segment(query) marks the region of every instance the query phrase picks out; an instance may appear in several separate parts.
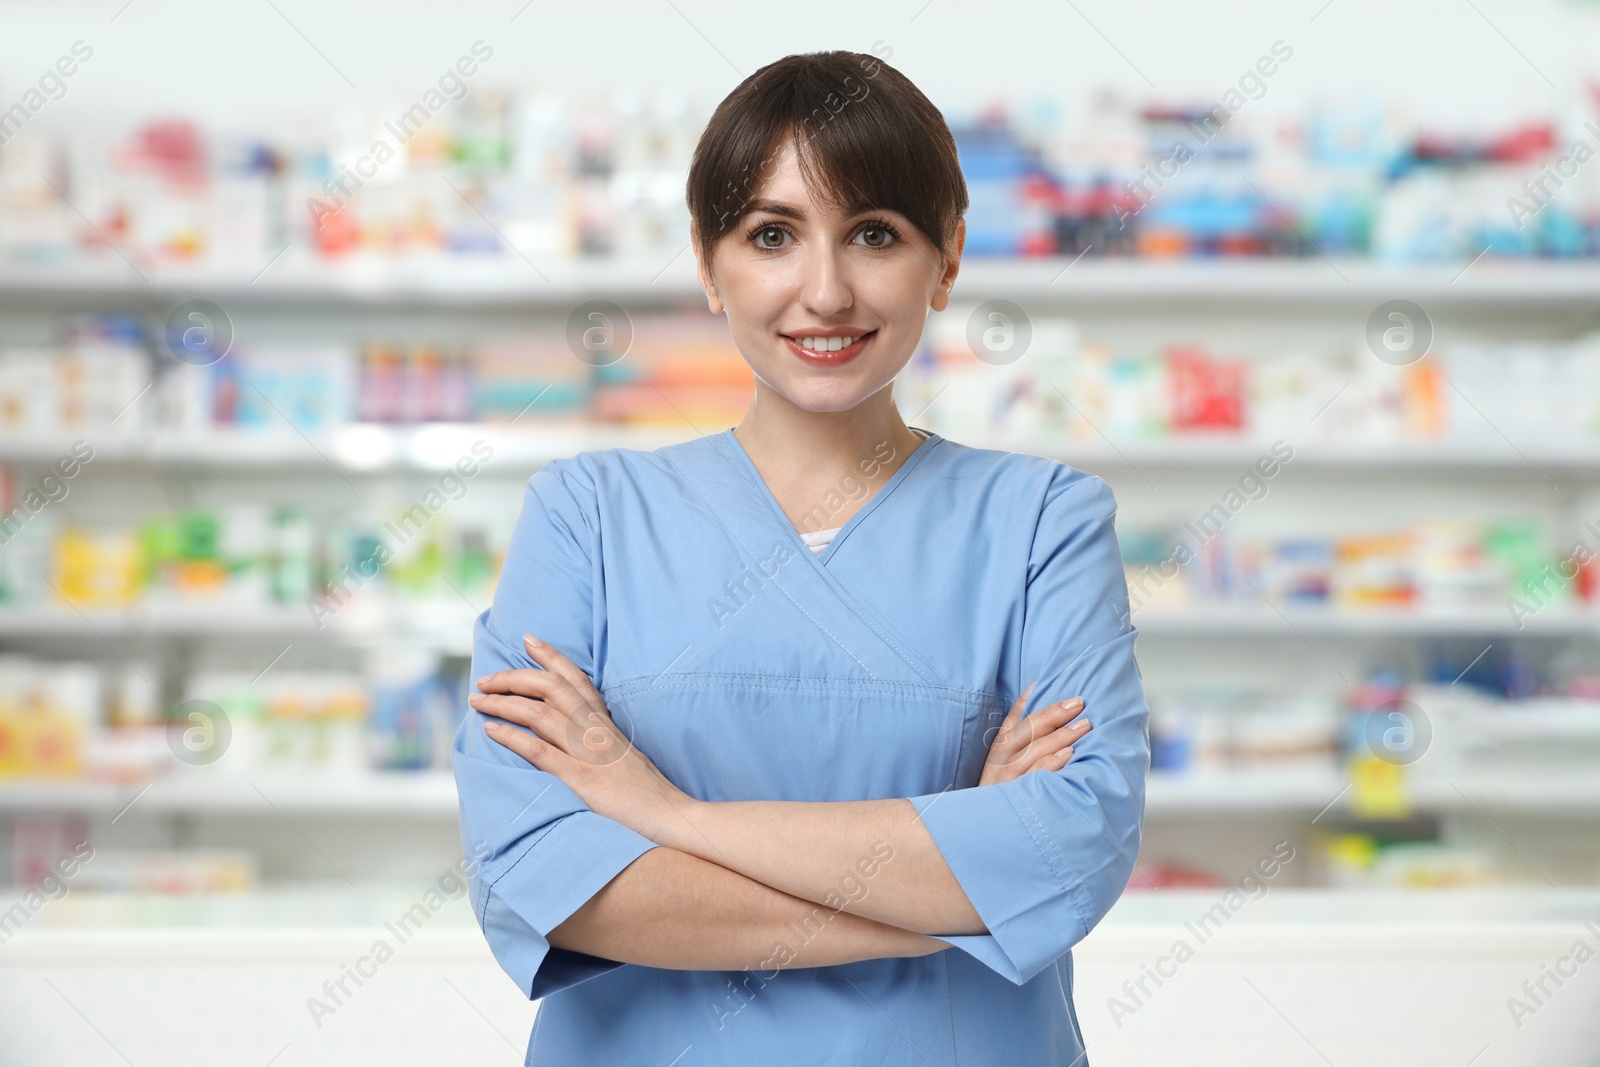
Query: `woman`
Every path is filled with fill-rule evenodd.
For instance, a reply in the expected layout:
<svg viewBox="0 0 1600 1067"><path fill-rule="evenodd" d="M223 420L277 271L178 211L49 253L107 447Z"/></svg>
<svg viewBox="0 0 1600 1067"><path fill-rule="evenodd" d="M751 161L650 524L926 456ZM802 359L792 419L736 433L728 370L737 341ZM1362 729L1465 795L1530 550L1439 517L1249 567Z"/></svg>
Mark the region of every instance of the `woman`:
<svg viewBox="0 0 1600 1067"><path fill-rule="evenodd" d="M834 52L787 57L751 75L716 110L696 150L687 188L701 284L757 376L754 401L738 427L651 452L606 449L547 464L532 477L492 606L475 625L473 707L453 744L465 849L485 859L472 880L475 911L498 962L540 1006L530 1043L531 1064L1081 1064L1070 952L1126 887L1138 847L1148 758L1146 719L1109 490L1101 480L1045 458L963 446L902 422L890 387L917 345L928 311L946 308L962 251L967 198L951 133L932 104L898 72L867 55Z"/></svg>

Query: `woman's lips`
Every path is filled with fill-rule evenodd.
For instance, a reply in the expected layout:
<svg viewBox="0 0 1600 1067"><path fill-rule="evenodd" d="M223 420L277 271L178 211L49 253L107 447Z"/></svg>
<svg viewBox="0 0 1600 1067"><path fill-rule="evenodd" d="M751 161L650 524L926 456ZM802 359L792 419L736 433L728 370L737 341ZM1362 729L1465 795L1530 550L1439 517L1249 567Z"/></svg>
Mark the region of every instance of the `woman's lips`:
<svg viewBox="0 0 1600 1067"><path fill-rule="evenodd" d="M805 348L792 338L782 335L782 339L792 352L804 361L813 365L829 367L841 365L853 359L860 354L878 331L874 330L862 335L849 345L836 351L822 352Z"/></svg>

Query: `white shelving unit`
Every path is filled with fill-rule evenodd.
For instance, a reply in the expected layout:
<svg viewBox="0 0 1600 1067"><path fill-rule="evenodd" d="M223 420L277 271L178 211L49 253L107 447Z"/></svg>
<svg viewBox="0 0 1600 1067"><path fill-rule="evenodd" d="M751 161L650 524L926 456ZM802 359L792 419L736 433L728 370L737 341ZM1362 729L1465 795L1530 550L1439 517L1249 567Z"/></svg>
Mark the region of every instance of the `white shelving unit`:
<svg viewBox="0 0 1600 1067"><path fill-rule="evenodd" d="M208 297L219 301L399 304L421 301L452 305L571 302L600 297L622 301L670 301L702 299L687 244L676 256L661 262L584 261L533 266L513 256L394 262L353 261L337 266L285 257L263 272L257 264L230 269L210 267L144 267L139 274L115 256L82 266L0 269L0 296L50 300L122 297L158 301ZM1593 304L1600 289L1600 267L1588 262L1501 262L1487 257L1469 266L1453 263L1376 264L1369 261L1327 259L1172 261L1055 257L1019 260L970 259L962 266L958 286L960 298L1137 303L1202 300L1246 304L1274 301L1378 303L1398 296L1438 304Z"/></svg>
<svg viewBox="0 0 1600 1067"><path fill-rule="evenodd" d="M454 779L447 770L345 776L264 774L249 777L176 775L140 785L37 779L0 782L0 814L57 811L112 816L128 813L220 817L271 817L280 813L406 821L419 818L456 819L457 803ZM1308 817L1353 810L1348 778L1332 766L1293 770L1245 770L1227 773L1153 774L1148 783L1147 814L1172 817L1244 815ZM1421 779L1410 787L1410 797L1419 809L1456 812L1482 809L1555 815L1600 814L1600 781L1578 773L1490 775L1477 772Z"/></svg>
<svg viewBox="0 0 1600 1067"><path fill-rule="evenodd" d="M457 801L453 776L447 771L373 773L360 776L309 775L277 776L267 774L242 778L232 775L177 774L142 784L124 784L39 780L0 781L0 812L67 811L115 816L124 813L247 816L272 816L277 813L375 817L404 820L420 817L456 817Z"/></svg>
<svg viewBox="0 0 1600 1067"><path fill-rule="evenodd" d="M202 435L163 432L95 435L93 463L163 464L222 469L333 467L348 473L445 470L475 441L484 440L496 450L484 469L527 468L581 451L611 448L653 449L683 440L692 433L678 427L553 425L516 426L506 423L436 423L415 429L363 423L306 435L279 431L228 430ZM1412 477L1432 471L1528 472L1531 466L1591 477L1600 476L1600 445L1537 443L1515 448L1501 442L1322 445L1296 445L1294 468L1380 477ZM968 445L1049 456L1086 469L1146 467L1183 471L1232 470L1251 466L1273 442L1213 437L1179 438L1138 442L1069 442L1043 435L1002 436L962 433L959 438ZM68 453L79 436L22 436L0 433L0 461L46 463Z"/></svg>
<svg viewBox="0 0 1600 1067"><path fill-rule="evenodd" d="M169 637L319 637L337 640L368 641L393 633L436 642L451 650L464 649L464 635L453 632L472 623L474 605L459 601L443 601L422 607L404 604L351 608L319 623L304 606L247 607L202 603L135 608L123 611L75 609L68 607L0 611L0 638L22 638L147 635ZM1600 613L1551 610L1517 621L1504 609L1483 608L1453 612L1342 612L1334 609L1274 608L1265 604L1257 607L1213 606L1182 612L1150 610L1135 611L1132 621L1144 635L1167 637L1244 638L1374 636L1582 636L1600 633Z"/></svg>

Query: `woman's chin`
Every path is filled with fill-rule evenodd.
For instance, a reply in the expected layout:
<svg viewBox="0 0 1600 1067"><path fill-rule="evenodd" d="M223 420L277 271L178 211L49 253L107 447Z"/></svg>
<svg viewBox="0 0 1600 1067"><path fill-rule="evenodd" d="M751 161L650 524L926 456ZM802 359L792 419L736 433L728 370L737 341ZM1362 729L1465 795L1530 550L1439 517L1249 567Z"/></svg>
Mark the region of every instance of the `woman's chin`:
<svg viewBox="0 0 1600 1067"><path fill-rule="evenodd" d="M803 385L797 387L781 390L782 395L798 408L815 413L826 413L848 411L859 405L869 394L861 389L832 386L819 387Z"/></svg>
<svg viewBox="0 0 1600 1067"><path fill-rule="evenodd" d="M757 374L763 384L800 409L818 413L847 411L857 406L893 380L878 384L857 374L802 372L773 377Z"/></svg>

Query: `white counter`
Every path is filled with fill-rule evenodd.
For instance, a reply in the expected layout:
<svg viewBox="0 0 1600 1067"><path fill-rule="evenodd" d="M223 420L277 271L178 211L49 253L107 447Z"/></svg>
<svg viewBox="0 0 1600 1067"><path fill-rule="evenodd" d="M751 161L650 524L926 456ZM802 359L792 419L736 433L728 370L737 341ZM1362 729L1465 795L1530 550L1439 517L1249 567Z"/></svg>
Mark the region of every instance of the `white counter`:
<svg viewBox="0 0 1600 1067"><path fill-rule="evenodd" d="M1222 891L1131 893L1075 952L1078 1012L1096 1067L1126 1064L1441 1064L1457 1066L1600 1063L1600 893L1521 890L1385 893L1284 890L1229 902ZM252 1065L520 1063L535 1011L496 967L462 900L448 902L412 932L393 925L416 901L400 891L359 895L331 890L198 899L95 900L83 893L46 906L0 946L0 1032L8 1065ZM369 976L335 985L362 959ZM1597 956L1580 963L1571 954L1581 941ZM379 962L373 952L381 939L394 955ZM1529 1009L1514 1017L1507 1001L1515 996ZM1564 956L1560 986L1549 975Z"/></svg>

